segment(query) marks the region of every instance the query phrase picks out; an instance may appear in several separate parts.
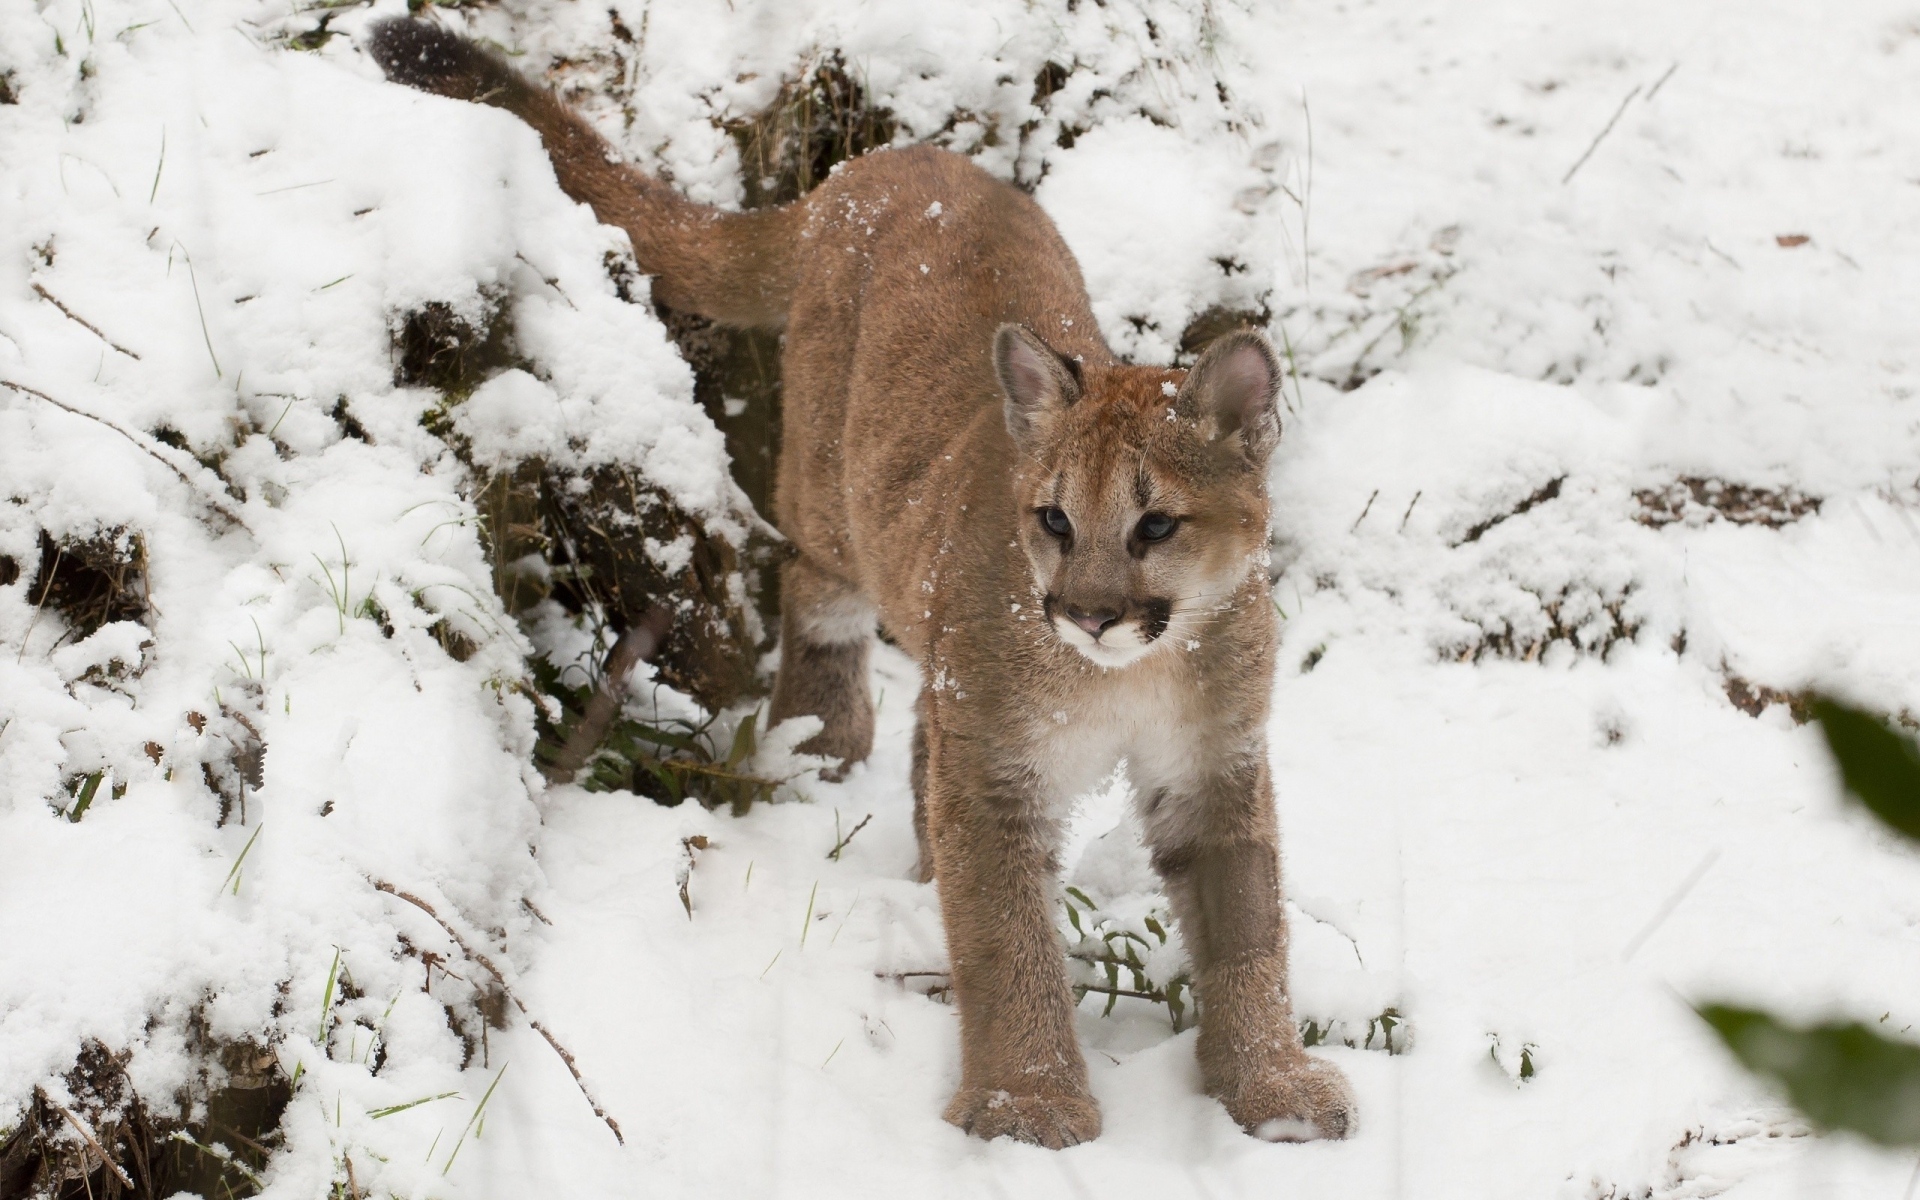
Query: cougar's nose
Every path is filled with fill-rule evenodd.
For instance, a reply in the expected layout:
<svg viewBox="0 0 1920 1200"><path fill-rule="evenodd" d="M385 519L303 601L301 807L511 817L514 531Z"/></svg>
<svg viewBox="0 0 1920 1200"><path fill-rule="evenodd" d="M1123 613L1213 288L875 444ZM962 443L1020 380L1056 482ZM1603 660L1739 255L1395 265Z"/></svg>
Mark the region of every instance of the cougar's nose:
<svg viewBox="0 0 1920 1200"><path fill-rule="evenodd" d="M1107 629L1119 620L1121 614L1115 610L1104 609L1087 612L1069 604L1066 608L1067 615L1078 626L1097 639Z"/></svg>

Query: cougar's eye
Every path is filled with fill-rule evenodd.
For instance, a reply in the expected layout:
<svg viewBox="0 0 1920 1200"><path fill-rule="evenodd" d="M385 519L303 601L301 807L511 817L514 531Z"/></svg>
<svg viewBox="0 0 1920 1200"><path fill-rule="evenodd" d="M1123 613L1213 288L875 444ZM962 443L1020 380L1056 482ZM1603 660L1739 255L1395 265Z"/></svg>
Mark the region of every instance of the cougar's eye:
<svg viewBox="0 0 1920 1200"><path fill-rule="evenodd" d="M1142 517L1137 527L1137 535L1142 541L1155 542L1162 540L1171 535L1177 525L1177 520L1165 514L1149 512Z"/></svg>
<svg viewBox="0 0 1920 1200"><path fill-rule="evenodd" d="M1054 536L1062 538L1068 537L1072 531L1072 525L1064 511L1056 506L1049 506L1038 510L1038 515L1043 528Z"/></svg>

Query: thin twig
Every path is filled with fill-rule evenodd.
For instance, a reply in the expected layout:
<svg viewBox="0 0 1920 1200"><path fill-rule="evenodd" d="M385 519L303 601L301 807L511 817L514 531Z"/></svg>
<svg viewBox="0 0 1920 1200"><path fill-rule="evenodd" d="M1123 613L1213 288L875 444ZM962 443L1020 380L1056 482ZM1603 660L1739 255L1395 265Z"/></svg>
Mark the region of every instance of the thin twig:
<svg viewBox="0 0 1920 1200"><path fill-rule="evenodd" d="M511 989L505 976L489 957L477 950L425 900L383 881L370 880L375 888L411 904L431 917L470 960L476 963L493 975L504 993L527 1018L532 1028L546 1040L567 1067L583 1096L595 1113L609 1128L619 1144L624 1145L624 1138L617 1123L599 1104L586 1085L573 1056L540 1021L534 1018L527 1006Z"/></svg>
<svg viewBox="0 0 1920 1200"><path fill-rule="evenodd" d="M1612 116L1595 137L1586 150L1563 177L1562 184L1566 185L1594 152L1600 143L1615 125L1630 103L1641 92L1641 85L1636 85L1622 100Z"/></svg>
<svg viewBox="0 0 1920 1200"><path fill-rule="evenodd" d="M85 328L114 350L136 360L140 360L141 355L116 343L92 323L81 317L38 282L34 281L30 285L33 291L53 305L66 317Z"/></svg>
<svg viewBox="0 0 1920 1200"><path fill-rule="evenodd" d="M869 813L847 833L845 837L839 840L827 856L829 860L838 861L843 850L860 831L872 820L873 814Z"/></svg>
<svg viewBox="0 0 1920 1200"><path fill-rule="evenodd" d="M1678 69L1679 61L1675 60L1648 91L1645 99L1646 103L1651 103L1659 91Z"/></svg>
<svg viewBox="0 0 1920 1200"><path fill-rule="evenodd" d="M567 303L569 307L577 311L577 307L560 285L557 277L549 277L521 253L516 252L515 257L531 269L541 278L543 283L550 287Z"/></svg>
<svg viewBox="0 0 1920 1200"><path fill-rule="evenodd" d="M219 514L245 529L246 523L239 513L193 480L184 470L159 452L157 444L103 417L69 405L36 388L1 378L0 385L21 393L34 396L71 414L93 420L118 433L164 466L192 490L200 494L203 500Z"/></svg>
<svg viewBox="0 0 1920 1200"><path fill-rule="evenodd" d="M59 1111L100 1158L102 1162L128 1191L134 1190L134 1183L124 1170L107 1154L96 1137L76 1115L64 1106L53 1101L42 1092L42 1098Z"/></svg>
<svg viewBox="0 0 1920 1200"><path fill-rule="evenodd" d="M602 680L589 700L582 717L553 761L542 770L546 777L552 783L569 782L588 761L610 728L625 698L627 676L642 662L649 661L663 644L672 622L672 611L661 605L654 605L640 622L622 633L611 652Z"/></svg>
<svg viewBox="0 0 1920 1200"><path fill-rule="evenodd" d="M270 1157L273 1151L258 1141L243 1134L227 1125L217 1122L212 1122L213 1128L222 1133L235 1139L264 1158Z"/></svg>

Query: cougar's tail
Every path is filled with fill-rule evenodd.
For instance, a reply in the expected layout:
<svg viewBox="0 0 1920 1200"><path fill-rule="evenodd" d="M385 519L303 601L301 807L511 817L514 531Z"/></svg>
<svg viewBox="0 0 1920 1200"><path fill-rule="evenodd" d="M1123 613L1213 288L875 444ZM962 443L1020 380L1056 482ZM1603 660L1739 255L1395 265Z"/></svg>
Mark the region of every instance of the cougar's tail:
<svg viewBox="0 0 1920 1200"><path fill-rule="evenodd" d="M497 56L437 25L398 17L372 25L369 50L390 79L428 92L505 108L532 126L541 137L564 192L590 206L600 221L628 232L640 270L655 277L654 296L661 304L735 326L776 328L784 324L792 285L792 258L802 215L796 206L735 214L691 202L666 184L620 162L607 142L547 89L535 85Z"/></svg>

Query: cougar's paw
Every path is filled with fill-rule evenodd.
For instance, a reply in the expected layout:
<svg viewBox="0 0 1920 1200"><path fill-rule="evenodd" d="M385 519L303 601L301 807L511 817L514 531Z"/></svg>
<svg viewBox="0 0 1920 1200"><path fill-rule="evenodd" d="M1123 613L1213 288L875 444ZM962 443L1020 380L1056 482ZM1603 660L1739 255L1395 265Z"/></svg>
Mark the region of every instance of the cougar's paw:
<svg viewBox="0 0 1920 1200"><path fill-rule="evenodd" d="M958 1091L946 1111L945 1120L984 1140L1006 1137L1056 1150L1094 1139L1101 1131L1101 1119L1098 1105L1089 1094L1013 1094L1004 1090L971 1088Z"/></svg>
<svg viewBox="0 0 1920 1200"><path fill-rule="evenodd" d="M1352 1132L1356 1119L1354 1099L1346 1077L1332 1064L1310 1057L1244 1077L1237 1088L1220 1096L1229 1113L1249 1134L1270 1141L1296 1142L1320 1139L1342 1139Z"/></svg>

